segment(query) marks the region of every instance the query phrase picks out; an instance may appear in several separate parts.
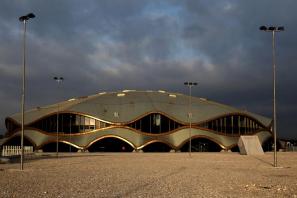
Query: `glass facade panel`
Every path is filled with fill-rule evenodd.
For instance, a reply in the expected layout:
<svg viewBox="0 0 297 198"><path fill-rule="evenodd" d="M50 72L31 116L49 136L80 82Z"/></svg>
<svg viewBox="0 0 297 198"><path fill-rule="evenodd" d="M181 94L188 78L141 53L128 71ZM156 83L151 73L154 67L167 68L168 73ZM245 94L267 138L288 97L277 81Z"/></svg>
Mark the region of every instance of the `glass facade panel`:
<svg viewBox="0 0 297 198"><path fill-rule="evenodd" d="M265 128L264 126L255 120L249 117L242 115L228 115L228 116L217 118L219 119L212 120L205 123L200 124L199 126L216 132L234 135L248 134L252 134L258 130Z"/></svg>
<svg viewBox="0 0 297 198"><path fill-rule="evenodd" d="M86 126L90 125L90 118L89 117L85 117L85 124L83 125L88 125Z"/></svg>
<svg viewBox="0 0 297 198"><path fill-rule="evenodd" d="M97 129L104 128L108 126L110 126L106 123L86 116L76 114L66 113L59 113L59 133L73 134L78 133L90 131ZM30 127L36 128L46 132L57 132L57 114L55 114L50 116L36 122L30 125Z"/></svg>
<svg viewBox="0 0 297 198"><path fill-rule="evenodd" d="M96 120L96 127L94 128L99 129L100 127L100 121L98 120Z"/></svg>
<svg viewBox="0 0 297 198"><path fill-rule="evenodd" d="M250 117L243 115L229 115L222 117L199 124L198 126L219 133L234 135L248 134L252 134L264 128L265 128L262 124L255 120ZM110 124L85 116L76 114L68 113L59 113L59 133L73 134L91 131L108 127L110 126ZM164 133L172 131L185 126L159 113L151 113L127 125L127 126L143 132L149 133L156 134ZM29 126L47 132L53 133L57 132L57 114L53 114L34 123ZM17 126L13 123L8 121L6 123L7 128L11 131L15 130Z"/></svg>
<svg viewBox="0 0 297 198"><path fill-rule="evenodd" d="M79 132L84 132L84 125L80 125L79 130Z"/></svg>
<svg viewBox="0 0 297 198"><path fill-rule="evenodd" d="M128 126L137 130L148 133L157 134L163 133L175 130L176 129L183 126L182 124L176 122L161 114L157 113L152 113L148 115L143 117L140 119L135 121L135 122L128 124Z"/></svg>
<svg viewBox="0 0 297 198"><path fill-rule="evenodd" d="M80 124L80 115L75 115L75 125L79 126Z"/></svg>

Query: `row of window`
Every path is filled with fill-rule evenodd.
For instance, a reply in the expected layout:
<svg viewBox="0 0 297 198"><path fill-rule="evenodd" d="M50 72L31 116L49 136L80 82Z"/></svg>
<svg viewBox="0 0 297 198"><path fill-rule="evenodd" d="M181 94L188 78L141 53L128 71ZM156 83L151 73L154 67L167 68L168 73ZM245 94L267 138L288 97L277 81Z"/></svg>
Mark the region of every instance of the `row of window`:
<svg viewBox="0 0 297 198"><path fill-rule="evenodd" d="M218 132L228 134L249 134L265 127L258 122L248 117L240 115L231 115L229 116L223 117L204 123L199 125L200 127L212 130Z"/></svg>
<svg viewBox="0 0 297 198"><path fill-rule="evenodd" d="M174 121L163 115L158 113L152 113L134 122L129 124L128 126L132 128L136 129L140 131L154 134L158 134L168 132L176 129L183 126L183 125L179 123Z"/></svg>
<svg viewBox="0 0 297 198"><path fill-rule="evenodd" d="M69 113L60 113L59 115L55 114L33 123L29 127L37 128L43 131L50 132L57 132L69 134L72 133L80 133L105 128L111 126L109 123L106 123L96 119L86 116ZM255 120L249 117L241 115L229 115L197 125L196 126L204 128L221 133L228 134L236 135L241 134L250 134L261 129L265 128L264 126ZM127 124L127 126L146 133L158 134L172 131L179 128L185 126L161 114L157 113L152 113L132 123ZM8 132L12 132L19 127L11 121L7 121L6 124ZM57 130L57 115L58 117L58 125L59 125Z"/></svg>
<svg viewBox="0 0 297 198"><path fill-rule="evenodd" d="M63 113L61 114L56 114L48 117L44 119L38 121L30 125L30 127L38 128L39 129L43 131L50 132L56 132L57 130L57 115L58 117L58 131L62 133L78 133L91 131L97 129L104 128L110 126L110 124L85 116L67 113Z"/></svg>

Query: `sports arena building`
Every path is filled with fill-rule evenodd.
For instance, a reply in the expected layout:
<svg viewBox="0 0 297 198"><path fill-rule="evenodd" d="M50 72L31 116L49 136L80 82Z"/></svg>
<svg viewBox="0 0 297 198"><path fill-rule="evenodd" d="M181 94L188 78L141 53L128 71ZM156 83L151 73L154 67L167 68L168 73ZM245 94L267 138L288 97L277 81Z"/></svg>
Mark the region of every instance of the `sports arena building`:
<svg viewBox="0 0 297 198"><path fill-rule="evenodd" d="M204 98L192 97L190 106L190 96L162 91L146 91L124 90L117 92L104 92L89 96L75 98L52 105L34 108L25 112L24 144L33 146L35 150L47 152L55 152L57 141L60 152L94 151L125 152L139 151L150 152L188 151L190 143L193 152L210 151L219 152L223 150L228 151L238 151L237 143L240 135L257 135L264 149L271 138L271 119L249 112L218 103ZM21 133L21 114L19 113L6 118L5 122L7 130L5 137L2 141L2 145L19 145Z"/></svg>

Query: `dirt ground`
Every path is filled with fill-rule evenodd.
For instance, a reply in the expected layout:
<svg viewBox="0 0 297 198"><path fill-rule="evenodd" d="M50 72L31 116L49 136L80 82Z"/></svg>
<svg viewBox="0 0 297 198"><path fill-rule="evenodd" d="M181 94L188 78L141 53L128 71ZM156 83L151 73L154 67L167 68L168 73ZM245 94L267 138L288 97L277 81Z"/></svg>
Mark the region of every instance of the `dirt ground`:
<svg viewBox="0 0 297 198"><path fill-rule="evenodd" d="M39 156L25 162L23 171L19 171L20 163L0 164L0 197L124 197L246 197L292 197L297 198L297 153L278 153L278 168L273 167L273 153L255 156L246 156L235 153L192 153L191 157L186 153L95 153L61 154L59 158L48 156Z"/></svg>

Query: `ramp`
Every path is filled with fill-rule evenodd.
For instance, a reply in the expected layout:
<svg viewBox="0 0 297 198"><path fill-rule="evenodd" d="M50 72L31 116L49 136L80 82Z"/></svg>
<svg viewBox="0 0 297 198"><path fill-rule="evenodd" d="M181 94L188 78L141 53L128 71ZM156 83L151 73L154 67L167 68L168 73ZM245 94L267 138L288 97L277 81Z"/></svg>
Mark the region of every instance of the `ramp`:
<svg viewBox="0 0 297 198"><path fill-rule="evenodd" d="M245 155L260 155L264 154L263 149L260 143L258 136L252 135L254 136L240 136L238 143L239 151L240 149L240 154Z"/></svg>

